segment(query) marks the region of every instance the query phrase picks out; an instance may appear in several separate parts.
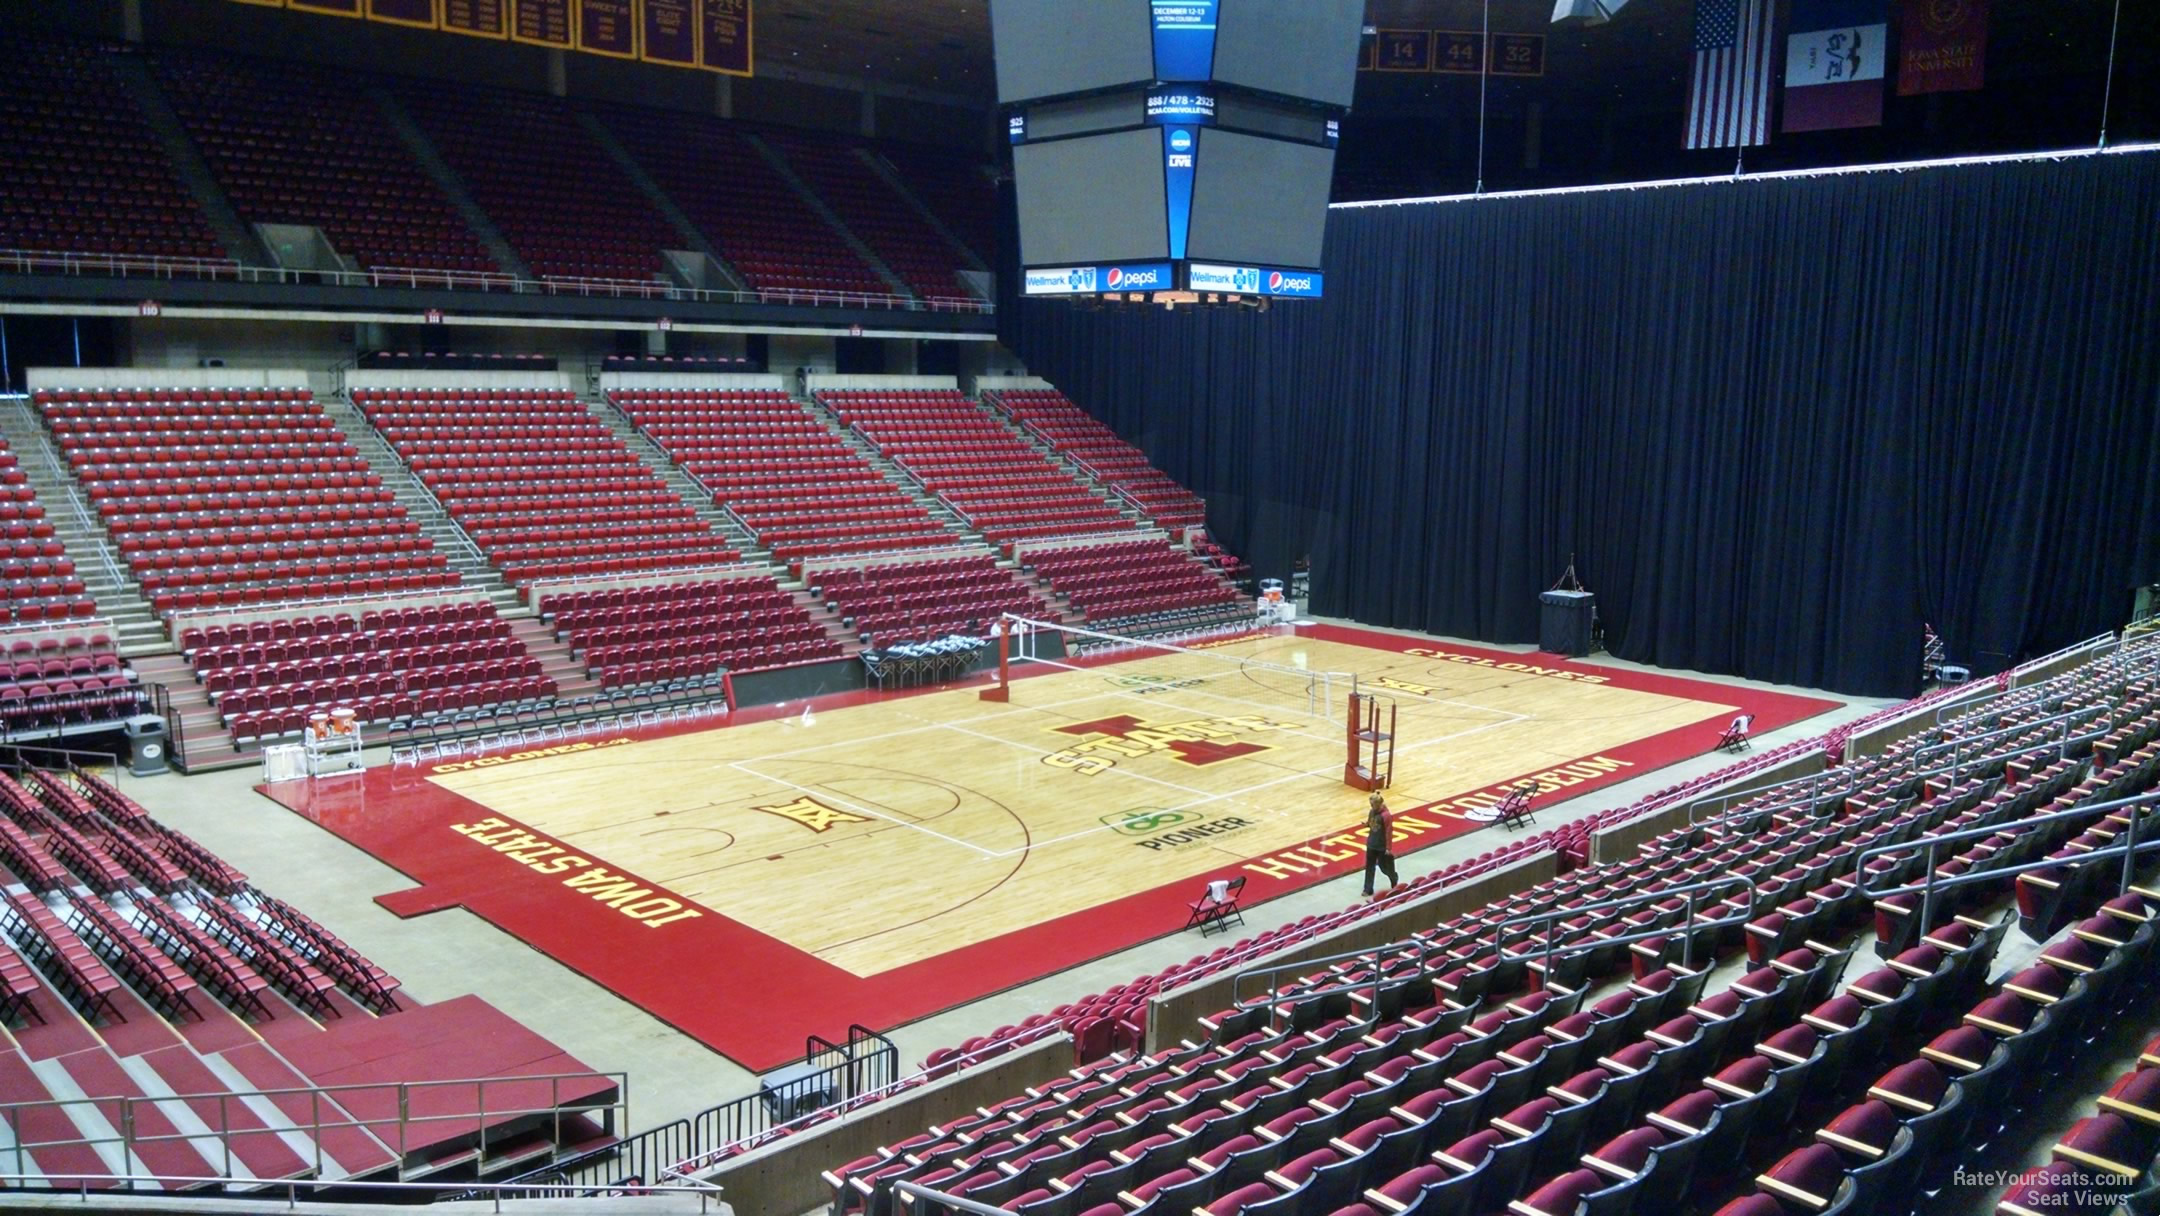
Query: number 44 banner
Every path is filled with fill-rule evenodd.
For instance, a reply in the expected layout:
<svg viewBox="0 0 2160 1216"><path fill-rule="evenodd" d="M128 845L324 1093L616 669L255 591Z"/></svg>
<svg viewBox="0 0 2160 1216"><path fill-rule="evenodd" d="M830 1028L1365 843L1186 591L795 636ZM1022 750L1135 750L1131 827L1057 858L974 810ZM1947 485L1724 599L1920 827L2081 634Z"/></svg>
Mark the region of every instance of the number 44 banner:
<svg viewBox="0 0 2160 1216"><path fill-rule="evenodd" d="M1787 46L1783 130L1791 132L1881 125L1886 72L1887 0L1795 0Z"/></svg>

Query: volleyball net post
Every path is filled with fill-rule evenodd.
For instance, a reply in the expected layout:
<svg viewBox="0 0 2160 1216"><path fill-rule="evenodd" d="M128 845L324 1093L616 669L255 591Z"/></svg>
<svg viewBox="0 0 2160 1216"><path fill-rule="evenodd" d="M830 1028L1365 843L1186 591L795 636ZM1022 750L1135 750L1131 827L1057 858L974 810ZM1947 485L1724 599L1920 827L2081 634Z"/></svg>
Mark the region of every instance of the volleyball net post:
<svg viewBox="0 0 2160 1216"><path fill-rule="evenodd" d="M979 699L983 701L1005 703L1010 701L1010 658L1012 629L1006 619L1002 618L991 624L992 640L996 648L996 675L993 683L979 692Z"/></svg>

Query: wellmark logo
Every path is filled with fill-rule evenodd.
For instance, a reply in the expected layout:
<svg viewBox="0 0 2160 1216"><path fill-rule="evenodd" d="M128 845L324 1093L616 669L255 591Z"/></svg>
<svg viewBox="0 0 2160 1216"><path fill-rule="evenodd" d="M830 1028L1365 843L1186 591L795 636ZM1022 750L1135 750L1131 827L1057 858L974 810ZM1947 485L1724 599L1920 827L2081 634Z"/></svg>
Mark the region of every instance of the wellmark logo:
<svg viewBox="0 0 2160 1216"><path fill-rule="evenodd" d="M1239 736L1295 729L1291 725L1253 716L1159 722L1123 715L1049 728L1058 733L1081 737L1086 740L1041 757L1044 764L1088 777L1115 768L1121 758L1139 758L1166 752L1180 763L1204 766L1273 749L1270 745L1241 740Z"/></svg>

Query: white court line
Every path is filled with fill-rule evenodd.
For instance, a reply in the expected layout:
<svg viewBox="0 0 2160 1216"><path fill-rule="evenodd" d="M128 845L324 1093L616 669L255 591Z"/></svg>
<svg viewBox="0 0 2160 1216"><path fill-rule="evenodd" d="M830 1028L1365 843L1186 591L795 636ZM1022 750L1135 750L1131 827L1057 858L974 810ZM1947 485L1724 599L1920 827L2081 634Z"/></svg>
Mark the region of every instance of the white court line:
<svg viewBox="0 0 2160 1216"><path fill-rule="evenodd" d="M990 859L1005 855L935 831L918 824L895 818L873 808L863 806L828 790L814 790L795 782L760 772L741 761L730 762L729 766L754 777L787 788L823 801L829 798L843 809L857 812L896 825L922 832L947 843L968 849Z"/></svg>
<svg viewBox="0 0 2160 1216"><path fill-rule="evenodd" d="M1003 859L1111 830L1106 823L1002 851L989 849L892 816L843 797L825 788L814 789L793 781L757 771L745 762L731 762L730 766L749 775L821 800L829 799L843 809L856 811L893 825L922 832L944 842L966 848L989 860ZM1292 772L1271 780L1218 793L1210 793L1121 767L1113 770L1121 775L1195 795L1197 800L1162 809L1181 811L1228 799L1245 798L1277 785L1324 776L1333 771L1333 764L1314 769ZM978 738L1035 753L1036 747L1031 743L970 731L948 724L947 728ZM1494 722L1426 740L1415 746L1423 746L1455 739L1512 724L1508 722Z"/></svg>

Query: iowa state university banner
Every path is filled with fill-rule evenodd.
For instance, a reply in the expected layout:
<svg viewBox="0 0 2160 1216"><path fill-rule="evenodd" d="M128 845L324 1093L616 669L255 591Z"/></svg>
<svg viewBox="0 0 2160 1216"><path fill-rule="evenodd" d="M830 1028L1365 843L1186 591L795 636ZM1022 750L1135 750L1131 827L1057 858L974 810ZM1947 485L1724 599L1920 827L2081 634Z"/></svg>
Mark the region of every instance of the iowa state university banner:
<svg viewBox="0 0 2160 1216"><path fill-rule="evenodd" d="M1886 0L1795 0L1787 46L1783 131L1792 132L1881 125L1885 82L1887 23Z"/></svg>
<svg viewBox="0 0 2160 1216"><path fill-rule="evenodd" d="M1901 47L1898 94L1909 95L1945 91L1977 90L1984 87L1986 46L1989 14L1988 0L1904 0L1901 23Z"/></svg>

